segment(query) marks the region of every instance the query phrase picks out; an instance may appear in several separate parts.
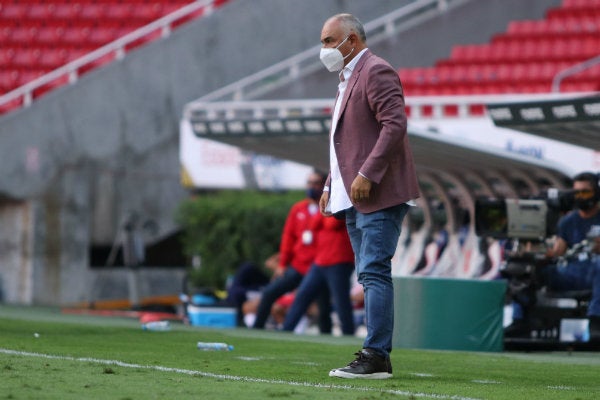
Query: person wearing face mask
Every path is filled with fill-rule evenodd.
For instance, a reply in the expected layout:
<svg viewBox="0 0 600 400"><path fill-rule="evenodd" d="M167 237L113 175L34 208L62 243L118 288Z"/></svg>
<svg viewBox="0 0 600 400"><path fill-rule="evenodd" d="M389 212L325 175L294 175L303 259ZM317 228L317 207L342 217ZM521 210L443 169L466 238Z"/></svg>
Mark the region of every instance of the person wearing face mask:
<svg viewBox="0 0 600 400"><path fill-rule="evenodd" d="M599 177L591 172L583 172L576 175L573 179L573 188L574 209L559 220L556 237L553 246L547 253L547 257L552 260L565 255L569 249L587 239L590 231L600 231L600 188L598 182ZM592 250L595 254L591 257L569 261L566 266L553 264L541 268L538 274L539 283L552 291L587 290L592 290L592 297L587 310L589 321L590 341L600 342L600 238L595 238ZM528 336L530 329L527 312L523 305L531 304L530 299L523 299L518 303L513 303L513 322L505 331L505 337L517 337Z"/></svg>
<svg viewBox="0 0 600 400"><path fill-rule="evenodd" d="M355 354L356 358L344 367L332 369L328 376L344 378L388 379L392 376L391 359L394 310L394 297L391 273L391 260L395 253L403 220L409 208L419 196L419 188L407 131L407 118L404 105L404 93L397 71L389 63L372 53L367 46L364 28L359 20L351 14L338 14L328 19L322 27L320 59L328 71L337 72L339 77L338 92L334 106L330 135L330 172L320 202L321 213L326 216L344 217L355 259L357 278L363 289L367 333L362 348Z"/></svg>
<svg viewBox="0 0 600 400"><path fill-rule="evenodd" d="M292 205L285 222L280 244L279 265L275 271L269 284L263 289L253 325L253 329L264 329L274 303L282 296L295 290L300 284L313 263L316 254L315 237L317 233L311 227L311 221L319 212L318 202L322 193L326 175L318 171L313 171L308 177L306 191L306 198ZM321 329L326 331L331 329L331 324L329 312L330 306L328 294L324 294L319 299L319 306L327 311L323 313L323 317L319 322Z"/></svg>

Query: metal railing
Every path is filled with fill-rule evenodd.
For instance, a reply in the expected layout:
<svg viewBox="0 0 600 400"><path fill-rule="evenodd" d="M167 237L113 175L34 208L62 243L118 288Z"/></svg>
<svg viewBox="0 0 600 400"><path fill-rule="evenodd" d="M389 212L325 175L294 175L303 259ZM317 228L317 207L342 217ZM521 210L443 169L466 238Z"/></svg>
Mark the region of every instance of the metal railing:
<svg viewBox="0 0 600 400"><path fill-rule="evenodd" d="M201 97L197 101L201 103L208 101L239 100L255 98L261 95L284 85L294 80L310 74L322 68L318 58L321 45L317 45L298 54L258 72ZM364 28L369 38L369 44L374 44L447 11L452 8L472 0L417 0L405 6L365 24ZM193 107L194 101L189 106Z"/></svg>
<svg viewBox="0 0 600 400"><path fill-rule="evenodd" d="M597 56L567 68L557 73L554 77L552 83L552 92L556 93L560 92L560 86L563 80L570 76L575 75L583 71L599 64L600 64L600 55Z"/></svg>
<svg viewBox="0 0 600 400"><path fill-rule="evenodd" d="M250 100L207 102L196 102L194 107L187 107L184 118L194 121L251 121L256 119L269 118L280 119L331 116L334 99L272 100ZM410 113L409 120L415 120L449 118L488 118L486 104L540 100L554 100L572 97L573 93L560 94L546 93L544 94L515 94L456 96L436 96L408 97L406 106ZM448 113L449 108L452 112Z"/></svg>
<svg viewBox="0 0 600 400"><path fill-rule="evenodd" d="M130 33L52 71L5 94L0 97L0 107L17 100L21 99L21 106L26 107L30 106L34 99L34 91L52 83L61 78L67 77L70 84L77 82L79 78L81 69L113 53L115 60L124 59L126 52L126 47L134 42L146 38L160 30L160 38L165 38L170 35L174 23L202 9L205 17L213 11L214 0L198 0Z"/></svg>

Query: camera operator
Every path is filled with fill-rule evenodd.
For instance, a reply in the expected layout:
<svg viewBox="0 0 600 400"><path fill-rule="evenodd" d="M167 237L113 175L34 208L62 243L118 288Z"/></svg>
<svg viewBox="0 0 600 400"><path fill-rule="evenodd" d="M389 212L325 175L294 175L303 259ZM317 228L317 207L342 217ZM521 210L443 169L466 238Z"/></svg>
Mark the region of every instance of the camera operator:
<svg viewBox="0 0 600 400"><path fill-rule="evenodd" d="M591 290L592 295L587 312L589 320L590 341L600 342L600 237L590 238L589 234L591 230L597 233L600 228L600 189L597 175L591 172L583 172L576 175L573 179L573 189L574 209L559 220L556 237L553 247L547 251L547 258L553 262L548 265L540 267L536 274L539 286L545 286L552 291ZM529 334L529 324L526 310L521 307L531 305L535 299L521 299L519 303L513 303L513 322L505 331L505 337L521 337ZM568 257L566 265L556 263L557 259L566 255L568 250L588 239L591 243L591 255L584 257Z"/></svg>

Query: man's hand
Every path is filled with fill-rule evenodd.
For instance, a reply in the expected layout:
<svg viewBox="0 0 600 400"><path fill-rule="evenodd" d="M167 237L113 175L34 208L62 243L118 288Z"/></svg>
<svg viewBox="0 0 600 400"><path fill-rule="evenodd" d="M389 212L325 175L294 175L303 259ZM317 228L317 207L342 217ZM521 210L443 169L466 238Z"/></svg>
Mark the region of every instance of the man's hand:
<svg viewBox="0 0 600 400"><path fill-rule="evenodd" d="M327 217L332 215L332 213L331 212L326 210L327 206L329 202L329 193L328 191L324 191L320 199L319 204L320 211L322 215Z"/></svg>
<svg viewBox="0 0 600 400"><path fill-rule="evenodd" d="M362 176L358 174L352 183L351 188L350 195L352 203L359 203L364 202L369 200L370 193L372 185L371 181Z"/></svg>

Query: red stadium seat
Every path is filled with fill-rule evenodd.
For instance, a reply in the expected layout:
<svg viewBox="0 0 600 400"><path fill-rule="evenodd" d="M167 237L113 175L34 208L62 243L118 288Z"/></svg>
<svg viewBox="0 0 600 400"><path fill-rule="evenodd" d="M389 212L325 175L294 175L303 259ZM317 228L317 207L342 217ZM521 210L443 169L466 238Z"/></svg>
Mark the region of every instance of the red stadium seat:
<svg viewBox="0 0 600 400"><path fill-rule="evenodd" d="M35 48L26 48L24 49L20 49L16 51L14 56L12 59L12 65L24 69L37 68L40 59L42 55L42 53L39 49Z"/></svg>
<svg viewBox="0 0 600 400"><path fill-rule="evenodd" d="M41 67L51 70L55 69L63 65L67 62L69 56L69 52L63 48L52 48L44 51L43 56L39 59L38 64Z"/></svg>
<svg viewBox="0 0 600 400"><path fill-rule="evenodd" d="M38 32L38 28L32 27L16 27L12 29L12 30L8 39L8 43L24 47L28 46L34 42L37 36Z"/></svg>
<svg viewBox="0 0 600 400"><path fill-rule="evenodd" d="M121 20L130 19L134 17L134 5L127 3L116 3L112 4L108 4L104 11L104 18L116 20Z"/></svg>
<svg viewBox="0 0 600 400"><path fill-rule="evenodd" d="M137 17L144 20L148 22L158 19L164 15L164 8L162 3L149 3L151 4L136 5L135 12Z"/></svg>
<svg viewBox="0 0 600 400"><path fill-rule="evenodd" d="M61 43L65 32L65 28L54 26L43 26L38 29L36 39L37 44L53 46L56 46L57 43Z"/></svg>
<svg viewBox="0 0 600 400"><path fill-rule="evenodd" d="M3 94L13 89L17 86L18 82L18 73L14 70L0 70L0 94Z"/></svg>
<svg viewBox="0 0 600 400"><path fill-rule="evenodd" d="M27 5L15 3L5 3L0 5L0 20L19 20L24 18L27 12Z"/></svg>
<svg viewBox="0 0 600 400"><path fill-rule="evenodd" d="M69 27L65 28L63 33L62 40L63 44L68 45L74 45L81 44L85 43L90 35L92 28L87 27L83 26L84 27Z"/></svg>
<svg viewBox="0 0 600 400"><path fill-rule="evenodd" d="M82 7L81 3L68 3L56 3L54 11L53 18L61 20L73 20L79 18L81 13Z"/></svg>
<svg viewBox="0 0 600 400"><path fill-rule="evenodd" d="M118 37L117 29L110 27L98 27L91 30L86 40L91 44L95 45L95 46L99 47L108 43Z"/></svg>
<svg viewBox="0 0 600 400"><path fill-rule="evenodd" d="M55 4L51 3L38 3L36 4L30 4L26 6L27 11L24 17L32 20L44 21L54 17Z"/></svg>
<svg viewBox="0 0 600 400"><path fill-rule="evenodd" d="M106 4L100 3L93 3L89 4L85 4L82 8L80 13L79 18L86 20L102 21L104 19L105 15L106 8Z"/></svg>
<svg viewBox="0 0 600 400"><path fill-rule="evenodd" d="M18 79L17 86L21 86L33 81L43 75L43 71L39 70L24 70L22 71L18 71Z"/></svg>

